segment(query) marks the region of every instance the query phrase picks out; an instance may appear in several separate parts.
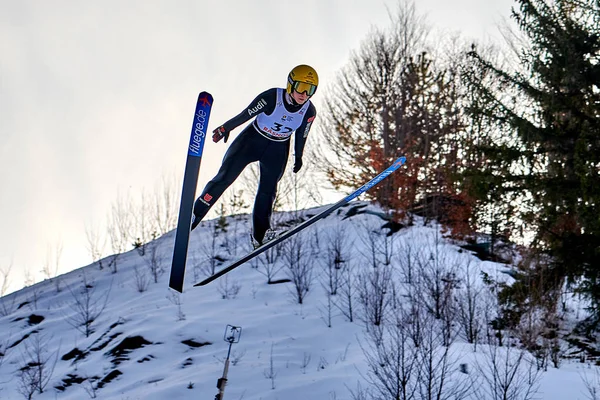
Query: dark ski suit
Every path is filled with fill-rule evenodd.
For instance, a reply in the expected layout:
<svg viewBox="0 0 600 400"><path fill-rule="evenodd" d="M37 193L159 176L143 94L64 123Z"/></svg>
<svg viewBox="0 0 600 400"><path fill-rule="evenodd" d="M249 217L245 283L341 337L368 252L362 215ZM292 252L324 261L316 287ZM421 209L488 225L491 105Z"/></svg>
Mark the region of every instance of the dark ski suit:
<svg viewBox="0 0 600 400"><path fill-rule="evenodd" d="M308 100L304 105L290 104L284 89L272 88L258 95L246 109L223 125L226 133L255 117L253 122L244 128L226 152L219 172L206 186L194 206L194 221L192 229L203 219L212 206L229 186L233 183L248 164L259 161L260 179L253 210L253 236L261 243L269 226L278 183L284 173L290 148L290 137L295 130L294 153L297 167L301 166L305 142L316 113L315 106Z"/></svg>

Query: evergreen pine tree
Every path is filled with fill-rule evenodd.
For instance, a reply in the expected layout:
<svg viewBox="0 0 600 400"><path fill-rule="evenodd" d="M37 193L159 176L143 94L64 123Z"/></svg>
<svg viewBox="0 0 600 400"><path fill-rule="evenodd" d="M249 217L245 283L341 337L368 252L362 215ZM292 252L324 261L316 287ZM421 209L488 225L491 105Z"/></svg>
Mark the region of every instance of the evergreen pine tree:
<svg viewBox="0 0 600 400"><path fill-rule="evenodd" d="M566 278L577 285L578 290L587 295L596 317L600 317L600 35L599 25L600 5L595 0L517 0L518 10L513 9L513 18L528 41L519 53L520 69L512 72L484 59L475 48L470 54L477 68L467 78L476 90L486 100L472 107L473 114L484 118L488 124L487 141L480 142L477 149L485 160L480 169L470 171L471 182L479 199L515 213L516 220L506 225L515 228L515 221L532 234L534 248L546 256L544 273L545 279L558 285Z"/></svg>

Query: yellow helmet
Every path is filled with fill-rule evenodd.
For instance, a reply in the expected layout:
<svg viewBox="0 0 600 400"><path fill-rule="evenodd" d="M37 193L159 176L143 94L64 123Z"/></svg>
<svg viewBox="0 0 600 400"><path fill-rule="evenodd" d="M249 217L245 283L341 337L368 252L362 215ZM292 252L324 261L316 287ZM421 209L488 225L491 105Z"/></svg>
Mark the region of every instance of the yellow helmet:
<svg viewBox="0 0 600 400"><path fill-rule="evenodd" d="M306 92L308 96L312 96L316 91L318 84L318 74L313 68L307 65L298 65L290 71L288 76L287 93L291 94L293 90L297 91L299 93Z"/></svg>

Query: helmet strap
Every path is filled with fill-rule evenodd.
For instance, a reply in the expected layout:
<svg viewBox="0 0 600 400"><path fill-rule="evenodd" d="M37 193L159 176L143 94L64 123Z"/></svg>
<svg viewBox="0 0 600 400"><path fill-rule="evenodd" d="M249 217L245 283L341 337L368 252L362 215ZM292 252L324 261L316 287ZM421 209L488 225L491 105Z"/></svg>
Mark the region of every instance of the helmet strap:
<svg viewBox="0 0 600 400"><path fill-rule="evenodd" d="M286 91L285 94L285 98L287 102L293 106L297 106L301 105L297 103L291 94Z"/></svg>

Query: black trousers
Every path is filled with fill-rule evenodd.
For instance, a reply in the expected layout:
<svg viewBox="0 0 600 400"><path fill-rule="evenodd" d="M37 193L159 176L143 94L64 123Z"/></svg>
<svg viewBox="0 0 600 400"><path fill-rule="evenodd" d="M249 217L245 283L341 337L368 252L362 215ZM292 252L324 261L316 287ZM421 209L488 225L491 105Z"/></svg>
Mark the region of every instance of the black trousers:
<svg viewBox="0 0 600 400"><path fill-rule="evenodd" d="M260 179L253 210L253 233L256 240L262 241L266 232L270 227L270 220L278 183L283 175L289 154L290 140L280 141L273 141L263 136L250 124L241 132L233 142L226 153L219 171L215 177L207 184L194 205L195 225L205 217L209 210L229 186L233 183L248 164L258 161L260 168Z"/></svg>

